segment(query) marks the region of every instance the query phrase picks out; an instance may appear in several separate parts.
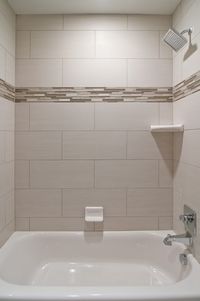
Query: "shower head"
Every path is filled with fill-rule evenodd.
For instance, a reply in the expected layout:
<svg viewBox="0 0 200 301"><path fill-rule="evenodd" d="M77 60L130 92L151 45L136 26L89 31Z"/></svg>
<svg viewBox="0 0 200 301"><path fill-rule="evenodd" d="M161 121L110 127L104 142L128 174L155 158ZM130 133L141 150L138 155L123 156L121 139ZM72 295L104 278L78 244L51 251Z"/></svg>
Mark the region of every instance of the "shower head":
<svg viewBox="0 0 200 301"><path fill-rule="evenodd" d="M192 30L191 28L187 30L185 30L180 33L174 29L171 29L171 27L165 35L163 39L164 42L168 45L174 50L177 52L179 50L187 43L187 39L182 35L187 32L189 34L191 34Z"/></svg>

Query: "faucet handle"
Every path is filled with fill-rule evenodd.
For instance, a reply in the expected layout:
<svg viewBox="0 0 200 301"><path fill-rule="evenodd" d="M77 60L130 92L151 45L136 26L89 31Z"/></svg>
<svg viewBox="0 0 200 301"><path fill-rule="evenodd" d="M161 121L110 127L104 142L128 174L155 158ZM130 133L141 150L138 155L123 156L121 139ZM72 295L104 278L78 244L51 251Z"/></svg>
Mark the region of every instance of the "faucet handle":
<svg viewBox="0 0 200 301"><path fill-rule="evenodd" d="M193 222L195 218L194 214L183 214L179 216L179 218L184 224L188 224Z"/></svg>

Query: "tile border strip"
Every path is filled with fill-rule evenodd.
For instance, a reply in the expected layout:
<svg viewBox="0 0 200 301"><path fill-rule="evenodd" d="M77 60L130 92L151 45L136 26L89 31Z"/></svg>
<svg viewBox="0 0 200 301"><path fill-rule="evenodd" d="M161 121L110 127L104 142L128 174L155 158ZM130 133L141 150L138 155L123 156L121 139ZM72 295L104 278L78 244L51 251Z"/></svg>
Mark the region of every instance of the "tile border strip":
<svg viewBox="0 0 200 301"><path fill-rule="evenodd" d="M10 101L15 102L15 88L11 85L9 84L5 81L1 79L0 80L0 97L1 97Z"/></svg>
<svg viewBox="0 0 200 301"><path fill-rule="evenodd" d="M81 102L172 102L173 98L172 87L161 87L157 88L153 87L92 87L53 87L35 88L29 87L31 88L16 88L16 102Z"/></svg>
<svg viewBox="0 0 200 301"><path fill-rule="evenodd" d="M184 98L189 95L193 94L199 91L200 91L200 71L198 71L186 79L182 81L173 87L173 101L176 101L180 99Z"/></svg>
<svg viewBox="0 0 200 301"><path fill-rule="evenodd" d="M0 78L0 97L4 98L11 101L19 103L24 102L70 102L119 102L173 102L184 98L187 96L200 91L200 71L199 71L179 83L173 87L108 87L37 87L15 88Z"/></svg>

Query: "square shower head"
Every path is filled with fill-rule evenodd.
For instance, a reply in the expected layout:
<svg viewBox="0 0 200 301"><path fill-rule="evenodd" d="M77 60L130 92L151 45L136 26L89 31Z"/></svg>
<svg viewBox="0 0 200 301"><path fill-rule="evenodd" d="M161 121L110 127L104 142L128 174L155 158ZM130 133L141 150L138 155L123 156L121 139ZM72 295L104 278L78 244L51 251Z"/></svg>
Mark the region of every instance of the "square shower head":
<svg viewBox="0 0 200 301"><path fill-rule="evenodd" d="M174 50L177 52L179 50L187 43L187 39L181 34L174 29L169 29L167 33L165 35L163 39L163 41L167 44Z"/></svg>

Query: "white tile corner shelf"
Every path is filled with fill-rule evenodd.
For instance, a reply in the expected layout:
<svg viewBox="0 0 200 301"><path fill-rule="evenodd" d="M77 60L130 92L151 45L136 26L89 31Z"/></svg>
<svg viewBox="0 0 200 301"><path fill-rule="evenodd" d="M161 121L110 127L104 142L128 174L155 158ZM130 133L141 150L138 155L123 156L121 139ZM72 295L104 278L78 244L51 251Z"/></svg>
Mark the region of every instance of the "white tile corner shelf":
<svg viewBox="0 0 200 301"><path fill-rule="evenodd" d="M182 124L176 124L174 125L151 125L150 127L150 131L153 132L183 132L184 130L184 125Z"/></svg>

